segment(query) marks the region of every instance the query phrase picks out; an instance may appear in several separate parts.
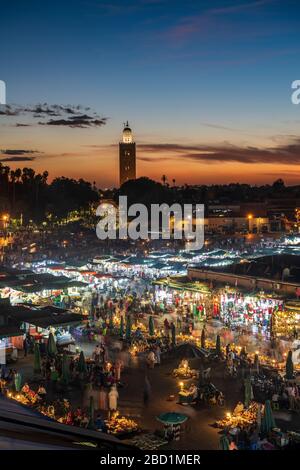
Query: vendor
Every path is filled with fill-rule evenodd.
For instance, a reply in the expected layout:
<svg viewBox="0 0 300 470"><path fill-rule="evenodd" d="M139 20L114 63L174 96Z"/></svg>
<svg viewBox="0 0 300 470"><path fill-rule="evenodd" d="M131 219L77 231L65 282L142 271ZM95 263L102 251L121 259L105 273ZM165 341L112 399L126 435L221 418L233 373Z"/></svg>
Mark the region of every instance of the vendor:
<svg viewBox="0 0 300 470"><path fill-rule="evenodd" d="M46 390L44 386L43 385L39 385L37 392L38 396L42 399L45 399L46 397Z"/></svg>
<svg viewBox="0 0 300 470"><path fill-rule="evenodd" d="M193 400L196 400L198 396L198 389L195 384L192 384L189 388L189 390L188 391L191 396Z"/></svg>

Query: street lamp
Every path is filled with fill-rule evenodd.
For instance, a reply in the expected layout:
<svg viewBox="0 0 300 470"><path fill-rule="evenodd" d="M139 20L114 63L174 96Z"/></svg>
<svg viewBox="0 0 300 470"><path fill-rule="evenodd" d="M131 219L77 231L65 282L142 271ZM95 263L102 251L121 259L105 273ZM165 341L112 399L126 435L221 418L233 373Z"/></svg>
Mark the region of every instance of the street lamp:
<svg viewBox="0 0 300 470"><path fill-rule="evenodd" d="M248 214L247 219L248 217L248 229L250 233L253 231L253 216L252 214Z"/></svg>

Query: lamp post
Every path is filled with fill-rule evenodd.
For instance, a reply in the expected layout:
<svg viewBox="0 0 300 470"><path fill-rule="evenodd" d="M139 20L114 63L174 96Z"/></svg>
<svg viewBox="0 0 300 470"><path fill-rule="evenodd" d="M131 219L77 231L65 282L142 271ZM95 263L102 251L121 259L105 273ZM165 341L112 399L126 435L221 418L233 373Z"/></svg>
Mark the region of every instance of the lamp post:
<svg viewBox="0 0 300 470"><path fill-rule="evenodd" d="M248 220L248 229L251 234L253 231L253 216L254 215L250 214L247 216Z"/></svg>
<svg viewBox="0 0 300 470"><path fill-rule="evenodd" d="M4 214L2 215L3 229L4 234L2 247L1 261L3 262L4 259L5 249L7 234L7 229L9 221L10 216L8 215L10 214Z"/></svg>

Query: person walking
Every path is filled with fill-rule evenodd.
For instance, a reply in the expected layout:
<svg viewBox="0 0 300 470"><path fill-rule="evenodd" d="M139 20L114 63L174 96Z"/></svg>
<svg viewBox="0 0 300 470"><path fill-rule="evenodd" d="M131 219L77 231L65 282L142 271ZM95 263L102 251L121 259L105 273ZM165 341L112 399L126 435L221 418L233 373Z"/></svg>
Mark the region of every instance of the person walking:
<svg viewBox="0 0 300 470"><path fill-rule="evenodd" d="M151 385L149 379L147 375L145 375L144 388L143 397L144 405L147 406L149 402L150 398L151 390Z"/></svg>
<svg viewBox="0 0 300 470"><path fill-rule="evenodd" d="M161 362L161 350L159 345L157 345L155 349L155 356L156 362L159 366Z"/></svg>
<svg viewBox="0 0 300 470"><path fill-rule="evenodd" d="M153 351L154 350L151 350L148 355L147 358L147 363L149 368L153 369L155 365L156 361L155 355Z"/></svg>
<svg viewBox="0 0 300 470"><path fill-rule="evenodd" d="M104 411L108 410L108 396L107 392L104 387L101 387L99 393L99 409Z"/></svg>

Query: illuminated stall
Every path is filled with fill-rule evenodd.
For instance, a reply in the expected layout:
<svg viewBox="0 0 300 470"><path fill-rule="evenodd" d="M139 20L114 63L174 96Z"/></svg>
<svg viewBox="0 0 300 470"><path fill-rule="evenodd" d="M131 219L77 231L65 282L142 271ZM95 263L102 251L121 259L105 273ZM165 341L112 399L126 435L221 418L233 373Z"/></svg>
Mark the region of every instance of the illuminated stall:
<svg viewBox="0 0 300 470"><path fill-rule="evenodd" d="M166 278L154 282L155 288L155 302L159 304L162 309L169 307L173 307L178 310L185 309L196 318L201 319L206 318L210 301L211 291L207 284L202 282L190 282L186 277L180 276L174 276Z"/></svg>
<svg viewBox="0 0 300 470"><path fill-rule="evenodd" d="M263 292L257 293L244 293L228 287L229 288L222 289L218 292L220 312L220 319L226 324L233 326L244 326L251 329L253 334L260 331L266 334L269 334L271 318L274 312L281 311L283 310L284 304L283 299L277 296L269 295Z"/></svg>

